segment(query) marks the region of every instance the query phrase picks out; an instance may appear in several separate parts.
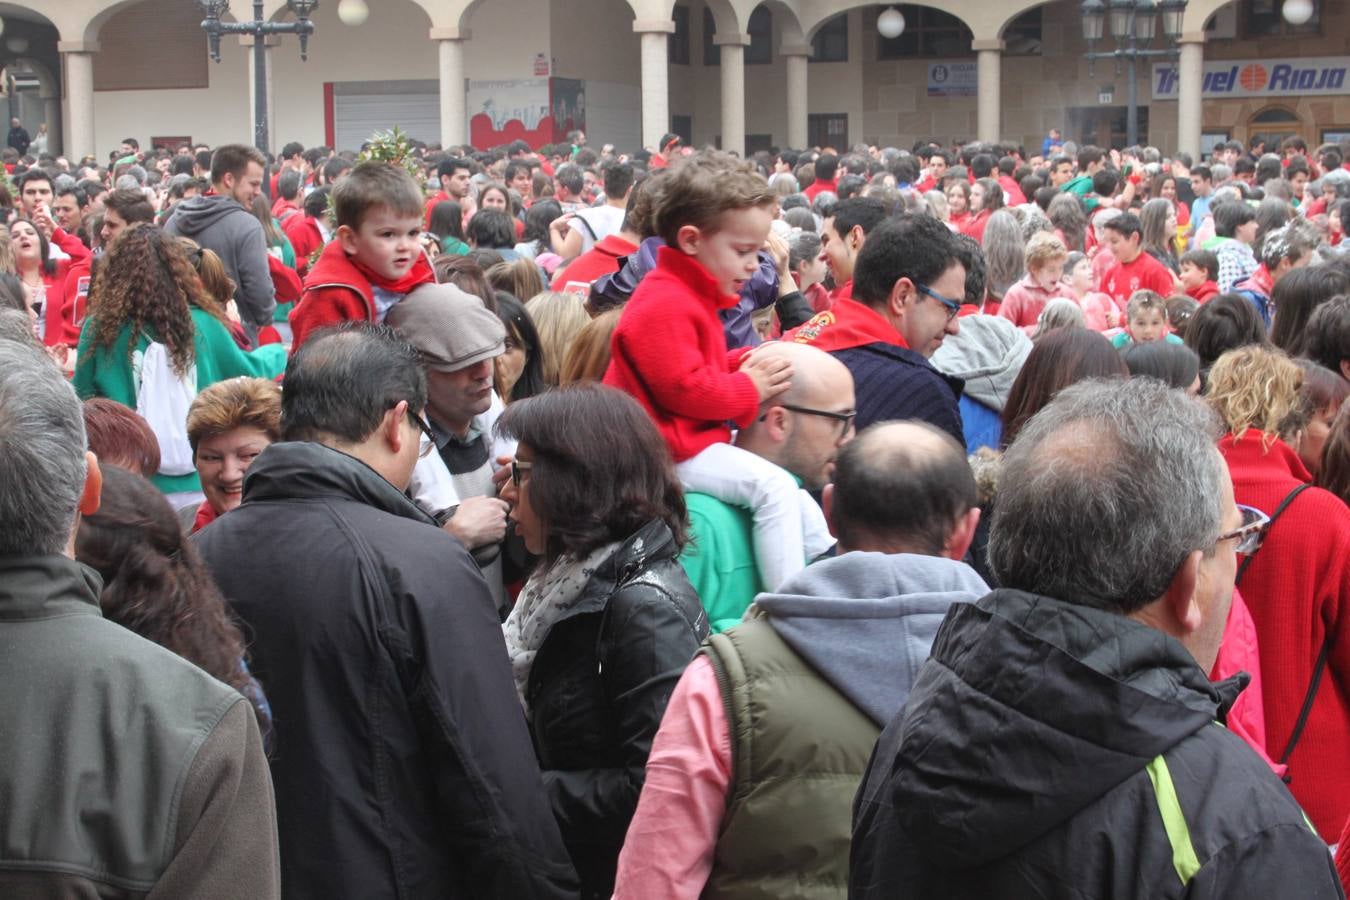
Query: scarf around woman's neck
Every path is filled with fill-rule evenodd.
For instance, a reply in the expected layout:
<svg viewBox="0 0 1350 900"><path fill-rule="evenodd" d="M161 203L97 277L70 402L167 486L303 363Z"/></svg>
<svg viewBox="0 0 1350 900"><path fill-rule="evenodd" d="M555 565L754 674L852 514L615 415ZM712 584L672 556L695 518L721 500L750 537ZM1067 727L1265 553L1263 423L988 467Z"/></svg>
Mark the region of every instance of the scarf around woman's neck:
<svg viewBox="0 0 1350 900"><path fill-rule="evenodd" d="M579 600L594 571L615 552L620 543L612 542L598 548L582 559L569 554L561 557L547 567L537 571L529 578L502 627L507 648L511 661L517 693L528 717L530 710L526 694L531 667L535 657L551 629Z"/></svg>

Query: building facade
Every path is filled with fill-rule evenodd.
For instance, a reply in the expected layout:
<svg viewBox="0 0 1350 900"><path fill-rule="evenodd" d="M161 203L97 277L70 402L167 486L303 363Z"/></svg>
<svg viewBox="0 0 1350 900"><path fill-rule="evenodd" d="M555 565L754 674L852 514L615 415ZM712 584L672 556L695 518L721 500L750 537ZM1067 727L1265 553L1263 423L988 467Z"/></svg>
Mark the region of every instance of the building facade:
<svg viewBox="0 0 1350 900"><path fill-rule="evenodd" d="M930 6L897 4L907 23L900 37L886 40L877 31L878 5L834 0L326 0L316 12L308 62L301 62L294 37L271 40L267 52L271 149L292 140L354 149L369 132L395 125L421 139L460 144L476 133L482 143L522 129L538 139L547 116L584 127L593 145L653 146L664 131L746 152L778 146L910 145L917 140L1009 139L1037 149L1048 128L1060 127L1069 139L1124 145L1126 72L1100 61L1090 75L1076 0L937 0ZM9 98L31 131L44 120L64 154L105 156L126 137L160 143L245 141L252 133L252 40L226 39L219 64L208 61L200 7L190 0L12 0L1 4L0 65L27 78L26 96ZM1189 0L1178 60L1139 64L1140 139L1164 149L1198 152L1219 140L1299 134L1312 144L1350 134L1350 4L1316 0L1313 20L1296 28L1279 15L1283 0ZM264 0L265 15L287 17L284 0Z"/></svg>

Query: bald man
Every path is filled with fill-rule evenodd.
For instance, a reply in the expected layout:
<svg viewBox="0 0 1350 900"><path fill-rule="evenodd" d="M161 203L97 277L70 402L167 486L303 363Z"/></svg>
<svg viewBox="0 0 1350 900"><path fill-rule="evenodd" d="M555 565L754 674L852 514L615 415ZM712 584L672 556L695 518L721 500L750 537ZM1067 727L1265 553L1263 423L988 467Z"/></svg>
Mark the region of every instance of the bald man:
<svg viewBox="0 0 1350 900"><path fill-rule="evenodd" d="M760 418L737 434L733 444L785 469L806 490L820 490L830 481L836 453L853 436L854 396L852 377L846 366L827 353L807 345L776 342L762 345L755 354L791 362L793 373L791 388L762 408ZM690 541L680 559L705 608L713 631L720 631L739 622L754 596L765 589L754 550L752 513L749 509L733 506L704 493L687 492ZM803 539L807 562L833 545L820 508L804 492L799 495L803 511Z"/></svg>
<svg viewBox="0 0 1350 900"><path fill-rule="evenodd" d="M677 684L652 747L644 787L619 863L615 897L690 900L703 896L844 896L847 888L852 801L881 728L898 713L950 605L981 599L989 588L963 561L979 518L975 483L962 446L945 432L921 421L875 424L838 452L834 484L825 488L825 507L839 541L840 555L811 565L773 593L759 595L745 622L711 637Z"/></svg>

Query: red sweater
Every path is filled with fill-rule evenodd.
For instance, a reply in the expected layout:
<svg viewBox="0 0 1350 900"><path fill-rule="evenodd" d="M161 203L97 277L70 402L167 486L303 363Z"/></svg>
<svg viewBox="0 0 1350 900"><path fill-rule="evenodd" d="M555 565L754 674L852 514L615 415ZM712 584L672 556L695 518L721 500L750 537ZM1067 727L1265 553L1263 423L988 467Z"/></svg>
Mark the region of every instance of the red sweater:
<svg viewBox="0 0 1350 900"><path fill-rule="evenodd" d="M807 198L813 201L821 193L828 191L837 195L838 189L838 178L835 179L814 181L805 189L802 192Z"/></svg>
<svg viewBox="0 0 1350 900"><path fill-rule="evenodd" d="M309 258L315 250L323 246L322 234L314 217L301 215L289 217L282 225L283 234L291 241L295 256L296 269L302 277L307 273L309 266Z"/></svg>
<svg viewBox="0 0 1350 900"><path fill-rule="evenodd" d="M1099 290L1111 297L1123 310L1134 292L1143 289L1155 291L1165 298L1172 294L1176 283L1170 272L1147 252L1141 252L1131 263L1118 263L1106 273L1102 279Z"/></svg>
<svg viewBox="0 0 1350 900"><path fill-rule="evenodd" d="M601 277L618 271L620 258L636 253L639 247L616 235L609 235L595 243L591 250L581 254L574 260L556 273L551 283L551 290L563 291L569 283L589 285Z"/></svg>
<svg viewBox="0 0 1350 900"><path fill-rule="evenodd" d="M1308 722L1289 762L1290 789L1325 841L1336 841L1350 813L1350 509L1330 492L1315 487L1303 491L1280 516L1245 573L1240 586L1259 635L1269 756L1278 760L1290 738L1313 673L1314 663L1329 632L1334 637L1328 661ZM1231 472L1237 502L1271 514L1291 490L1311 479L1294 450L1277 438L1265 451L1262 432L1248 431L1239 442L1227 436L1218 444Z"/></svg>
<svg viewBox="0 0 1350 900"><path fill-rule="evenodd" d="M78 343L79 329L74 323L75 305L67 307L71 272L87 277L90 252L78 238L56 228L50 241L69 256L56 261L53 273L42 272L46 298L43 311L44 325L43 334L44 344L51 346L63 343L73 346Z"/></svg>
<svg viewBox="0 0 1350 900"><path fill-rule="evenodd" d="M664 246L658 251L657 266L643 279L624 308L612 339L611 360L603 382L632 394L650 414L671 449L676 462L688 460L712 444L731 441L730 420L745 428L758 415L759 397L751 378L735 370L750 348L728 352L719 310L732 308L740 301L737 295L723 293L713 276L691 256Z"/></svg>

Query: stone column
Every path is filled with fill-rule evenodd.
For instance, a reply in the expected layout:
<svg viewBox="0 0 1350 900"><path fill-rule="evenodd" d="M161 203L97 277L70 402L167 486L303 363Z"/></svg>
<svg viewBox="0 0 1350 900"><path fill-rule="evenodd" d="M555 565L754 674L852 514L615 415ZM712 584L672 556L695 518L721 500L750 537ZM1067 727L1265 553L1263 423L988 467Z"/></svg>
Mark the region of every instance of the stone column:
<svg viewBox="0 0 1350 900"><path fill-rule="evenodd" d="M466 106L466 87L464 67L464 44L471 36L469 30L456 27L431 28L430 38L438 42L439 64L438 68L439 78L440 129L442 147L447 149L452 146L467 144L469 140Z"/></svg>
<svg viewBox="0 0 1350 900"><path fill-rule="evenodd" d="M670 128L668 73L668 36L675 31L674 20L646 20L638 19L633 22L633 30L641 36L641 75L642 141L645 148L657 149L661 138Z"/></svg>
<svg viewBox="0 0 1350 900"><path fill-rule="evenodd" d="M813 50L810 45L783 45L778 52L785 60L786 74L787 120L786 146L795 149L804 149L808 142L808 62Z"/></svg>
<svg viewBox="0 0 1350 900"><path fill-rule="evenodd" d="M87 155L97 156L94 129L94 103L92 54L99 51L98 42L68 41L59 41L57 47L64 64L64 77L66 100L65 114L68 124L63 135L63 152L73 163Z"/></svg>
<svg viewBox="0 0 1350 900"><path fill-rule="evenodd" d="M721 90L721 111L722 149L744 156L745 152L745 85L744 60L745 48L750 44L750 36L746 33L717 34L714 38L714 44L720 48Z"/></svg>
<svg viewBox="0 0 1350 900"><path fill-rule="evenodd" d="M977 54L977 139L982 142L998 142L1001 130L1001 59L1005 44L1002 40L974 40L972 46Z"/></svg>
<svg viewBox="0 0 1350 900"><path fill-rule="evenodd" d="M1203 32L1183 34L1180 40L1180 55L1178 65L1178 150L1190 154L1197 164L1200 160L1201 140L1203 119L1202 106L1203 74L1203 46L1205 37Z"/></svg>

